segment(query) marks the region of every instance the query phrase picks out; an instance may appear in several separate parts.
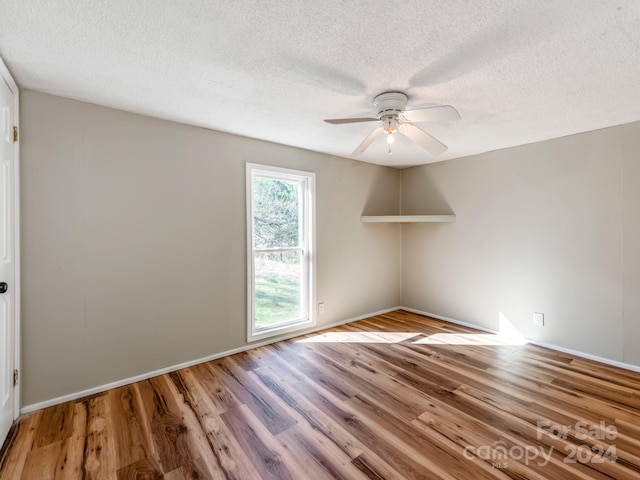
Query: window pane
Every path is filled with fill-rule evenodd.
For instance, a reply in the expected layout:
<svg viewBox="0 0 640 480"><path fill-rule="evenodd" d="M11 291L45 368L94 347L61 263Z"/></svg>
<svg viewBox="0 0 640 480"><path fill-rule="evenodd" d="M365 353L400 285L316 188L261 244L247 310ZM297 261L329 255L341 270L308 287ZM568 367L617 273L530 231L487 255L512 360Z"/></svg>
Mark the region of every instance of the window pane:
<svg viewBox="0 0 640 480"><path fill-rule="evenodd" d="M297 247L300 241L299 226L301 200L300 202L301 189L300 182L260 177L253 177L253 242L254 248Z"/></svg>
<svg viewBox="0 0 640 480"><path fill-rule="evenodd" d="M256 328L268 327L298 319L302 316L301 273L300 251L285 251L283 252L264 252L255 254L255 324Z"/></svg>

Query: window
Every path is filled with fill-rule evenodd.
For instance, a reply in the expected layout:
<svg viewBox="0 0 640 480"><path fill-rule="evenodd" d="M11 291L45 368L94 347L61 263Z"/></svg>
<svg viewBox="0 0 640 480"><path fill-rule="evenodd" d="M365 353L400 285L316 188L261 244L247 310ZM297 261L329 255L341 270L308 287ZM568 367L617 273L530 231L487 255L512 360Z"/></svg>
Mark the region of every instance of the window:
<svg viewBox="0 0 640 480"><path fill-rule="evenodd" d="M247 164L247 223L248 245L248 340L251 341L313 325L316 321L313 315L314 289L313 255L314 251L314 202L315 174L299 171L253 164Z"/></svg>

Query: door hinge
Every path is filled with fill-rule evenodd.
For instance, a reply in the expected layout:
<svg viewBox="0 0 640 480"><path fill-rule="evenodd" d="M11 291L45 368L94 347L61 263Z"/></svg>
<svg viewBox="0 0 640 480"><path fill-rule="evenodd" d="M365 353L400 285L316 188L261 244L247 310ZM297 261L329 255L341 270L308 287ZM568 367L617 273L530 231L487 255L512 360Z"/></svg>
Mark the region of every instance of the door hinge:
<svg viewBox="0 0 640 480"><path fill-rule="evenodd" d="M19 127L15 126L13 128L13 141L16 142L18 141L18 128Z"/></svg>
<svg viewBox="0 0 640 480"><path fill-rule="evenodd" d="M19 378L19 373L17 369L13 371L13 385L14 387L17 386Z"/></svg>

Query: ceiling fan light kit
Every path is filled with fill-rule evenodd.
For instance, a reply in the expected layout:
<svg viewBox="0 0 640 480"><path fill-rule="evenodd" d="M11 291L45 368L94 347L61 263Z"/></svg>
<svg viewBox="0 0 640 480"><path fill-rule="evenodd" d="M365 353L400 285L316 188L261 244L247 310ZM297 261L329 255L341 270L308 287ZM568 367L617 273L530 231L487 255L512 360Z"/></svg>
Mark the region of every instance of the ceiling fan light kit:
<svg viewBox="0 0 640 480"><path fill-rule="evenodd" d="M403 92L385 92L375 97L373 103L377 113L377 118L367 117L359 118L328 119L324 122L335 124L355 123L380 121L383 125L373 130L354 151L352 155L361 155L377 137L384 132L387 136L386 140L389 146L389 155L391 155L391 144L395 142L394 133L398 131L434 155L438 155L447 150L447 146L420 128L416 127L413 123L432 121L446 121L457 120L461 117L454 107L448 105L436 106L413 110L405 110L409 98Z"/></svg>

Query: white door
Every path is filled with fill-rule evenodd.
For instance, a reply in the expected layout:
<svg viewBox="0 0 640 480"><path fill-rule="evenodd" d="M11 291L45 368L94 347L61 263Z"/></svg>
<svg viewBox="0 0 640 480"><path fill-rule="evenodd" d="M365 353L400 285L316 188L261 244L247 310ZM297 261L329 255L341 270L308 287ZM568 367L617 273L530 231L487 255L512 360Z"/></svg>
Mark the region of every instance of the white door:
<svg viewBox="0 0 640 480"><path fill-rule="evenodd" d="M17 87L0 61L0 147L0 445L3 443L15 417L16 413L14 379L16 335L16 286L15 239L16 217L14 193L15 165L14 149L18 148L14 136L14 127L16 123L16 103Z"/></svg>

